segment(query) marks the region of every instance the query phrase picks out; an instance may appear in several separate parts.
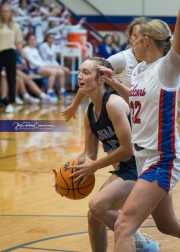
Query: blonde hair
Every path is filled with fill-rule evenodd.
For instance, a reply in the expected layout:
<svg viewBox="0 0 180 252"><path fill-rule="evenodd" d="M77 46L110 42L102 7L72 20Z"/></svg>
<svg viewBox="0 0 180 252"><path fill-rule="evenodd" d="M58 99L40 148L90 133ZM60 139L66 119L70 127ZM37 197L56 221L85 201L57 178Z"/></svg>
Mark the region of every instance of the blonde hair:
<svg viewBox="0 0 180 252"><path fill-rule="evenodd" d="M129 41L130 36L131 37L133 30L134 26L143 24L144 23L148 21L148 20L150 20L145 17L138 17L134 18L132 22L128 25L126 32L126 43L129 48L131 45Z"/></svg>
<svg viewBox="0 0 180 252"><path fill-rule="evenodd" d="M12 30L14 26L14 21L13 21L11 9L9 5L5 4L3 6L2 4L0 11L2 12L2 8L5 7L6 7L10 10L11 14L8 22L8 27ZM4 22L2 18L2 14L0 16L0 29L2 29Z"/></svg>
<svg viewBox="0 0 180 252"><path fill-rule="evenodd" d="M140 25L140 31L143 36L146 36L152 39L155 43L157 47L158 48L163 51L163 54L166 55L170 49L171 47L171 32L169 26L164 21L157 19L152 19L154 20L150 20Z"/></svg>

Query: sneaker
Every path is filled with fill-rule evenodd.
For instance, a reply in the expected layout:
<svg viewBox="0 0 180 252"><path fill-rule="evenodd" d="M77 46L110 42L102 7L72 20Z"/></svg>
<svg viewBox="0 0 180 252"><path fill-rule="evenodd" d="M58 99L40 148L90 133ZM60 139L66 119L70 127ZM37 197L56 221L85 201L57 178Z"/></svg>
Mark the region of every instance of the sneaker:
<svg viewBox="0 0 180 252"><path fill-rule="evenodd" d="M35 98L31 96L27 98L25 98L25 104L39 104L40 103L40 99L39 98Z"/></svg>
<svg viewBox="0 0 180 252"><path fill-rule="evenodd" d="M52 104L56 104L58 100L56 96L53 92L49 92L48 94L50 101Z"/></svg>
<svg viewBox="0 0 180 252"><path fill-rule="evenodd" d="M0 102L0 107L4 107L5 106L4 103L1 102L1 99Z"/></svg>
<svg viewBox="0 0 180 252"><path fill-rule="evenodd" d="M16 96L15 99L15 103L18 105L23 105L24 103L24 101L18 96Z"/></svg>
<svg viewBox="0 0 180 252"><path fill-rule="evenodd" d="M1 99L1 103L5 105L3 106L7 106L9 103L9 99L6 97L2 98Z"/></svg>
<svg viewBox="0 0 180 252"><path fill-rule="evenodd" d="M47 94L47 97L45 97L41 98L41 103L44 104L48 104L50 102L50 98Z"/></svg>
<svg viewBox="0 0 180 252"><path fill-rule="evenodd" d="M13 105L10 104L6 107L5 112L6 113L14 113L15 110L14 109Z"/></svg>
<svg viewBox="0 0 180 252"><path fill-rule="evenodd" d="M72 97L73 96L69 95L66 91L60 94L60 98L68 99L72 99Z"/></svg>
<svg viewBox="0 0 180 252"><path fill-rule="evenodd" d="M141 248L136 248L136 252L160 252L160 244L157 242L155 242L147 238L146 239L148 243L144 248L140 249Z"/></svg>

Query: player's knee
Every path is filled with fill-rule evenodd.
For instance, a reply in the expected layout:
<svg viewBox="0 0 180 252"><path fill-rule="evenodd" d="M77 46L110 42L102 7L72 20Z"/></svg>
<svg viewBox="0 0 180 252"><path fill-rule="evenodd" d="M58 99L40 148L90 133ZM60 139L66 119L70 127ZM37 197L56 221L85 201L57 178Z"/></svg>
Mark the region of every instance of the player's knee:
<svg viewBox="0 0 180 252"><path fill-rule="evenodd" d="M88 223L92 226L95 222L95 219L90 210L89 210L87 215L88 219Z"/></svg>
<svg viewBox="0 0 180 252"><path fill-rule="evenodd" d="M103 209L102 208L97 200L93 198L89 203L89 210L91 213L95 218L99 218L103 213Z"/></svg>

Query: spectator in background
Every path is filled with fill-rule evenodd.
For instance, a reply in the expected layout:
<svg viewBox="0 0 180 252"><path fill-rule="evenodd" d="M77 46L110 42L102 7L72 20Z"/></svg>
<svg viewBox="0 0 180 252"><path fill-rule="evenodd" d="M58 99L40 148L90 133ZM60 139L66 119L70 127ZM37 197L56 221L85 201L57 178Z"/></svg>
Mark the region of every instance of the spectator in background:
<svg viewBox="0 0 180 252"><path fill-rule="evenodd" d="M46 0L40 0L40 12L43 14L48 15L49 13L49 2Z"/></svg>
<svg viewBox="0 0 180 252"><path fill-rule="evenodd" d="M29 13L27 7L27 1L25 0L20 0L19 3L19 5L17 9L13 11L14 15L13 16L14 21L18 23L20 27L21 31L22 31L24 36L29 32L30 32L31 29L30 24L30 18Z"/></svg>
<svg viewBox="0 0 180 252"><path fill-rule="evenodd" d="M121 51L121 49L120 36L118 32L114 32L112 35L112 47L116 52L117 53Z"/></svg>
<svg viewBox="0 0 180 252"><path fill-rule="evenodd" d="M47 31L46 29L45 36L48 34L53 33L54 35L54 42L56 54L56 58L59 62L60 61L61 45L61 37L62 39L61 31L64 27L63 23L62 25L58 25L57 26L56 21L51 20L50 22L49 20Z"/></svg>
<svg viewBox="0 0 180 252"><path fill-rule="evenodd" d="M36 42L37 46L41 44L44 40L44 25L43 20L47 18L42 16L44 15L41 15L39 6L37 5L33 5L30 10L29 12L31 17L30 25L31 25L33 30L33 34L34 34L36 38Z"/></svg>
<svg viewBox="0 0 180 252"><path fill-rule="evenodd" d="M116 53L116 51L117 50L113 49L112 44L113 40L112 42L112 36L110 34L106 34L103 39L103 42L99 44L98 48L98 52L96 52L100 55L99 56L106 59L112 55Z"/></svg>
<svg viewBox="0 0 180 252"><path fill-rule="evenodd" d="M29 10L34 6L38 6L39 4L39 0L27 0L27 2L28 10Z"/></svg>
<svg viewBox="0 0 180 252"><path fill-rule="evenodd" d="M49 21L50 16L51 17L59 17L60 13L61 13L61 9L56 7L56 5L51 3L53 2L52 0L50 5L50 2L47 0L41 0L40 3L39 8L41 15L41 16L43 19L43 23L44 31L47 30Z"/></svg>
<svg viewBox="0 0 180 252"><path fill-rule="evenodd" d="M49 103L50 101L49 96L43 92L42 91L34 81L27 75L28 71L26 67L22 62L19 54L17 50L15 50L16 58L16 69L17 67L16 74L16 89L15 102L17 105L21 105L25 103L28 104L36 104L40 103L40 100L43 104L45 103ZM7 81L7 77L5 72L4 69L1 73L1 87L0 92L3 99L3 105L7 104L8 99L7 98L8 92ZM38 97L35 98L30 94L32 94ZM23 98L23 100L20 98L19 93ZM29 94L28 90L29 91L31 92Z"/></svg>
<svg viewBox="0 0 180 252"><path fill-rule="evenodd" d="M22 97L23 97L24 103L29 104L37 104L41 102L44 104L48 103L50 102L49 97L48 95L44 93L32 79L21 71L19 70L17 70L17 84L18 86L17 91L18 89L16 100L16 104L17 102L19 97L18 96L19 92ZM37 97L35 97L31 96L33 95ZM29 90L30 92L30 93L28 92Z"/></svg>
<svg viewBox="0 0 180 252"><path fill-rule="evenodd" d="M40 103L40 99L35 98L30 95L26 89L25 84L22 80L21 76L19 75L20 71L18 70L17 69L16 76L16 88L15 101L16 105L23 105L25 101L26 104L36 104ZM5 99L7 96L8 92L7 81L7 77L4 70L3 72L2 70L1 75L1 97L2 95ZM24 101L21 99L19 95L21 93L23 95ZM28 75L27 78L29 78ZM22 74L24 75L23 72ZM35 85L37 86L36 83Z"/></svg>
<svg viewBox="0 0 180 252"><path fill-rule="evenodd" d="M49 12L50 10L53 14L54 12L54 16L48 17L48 26L44 34L45 34L45 36L50 33L53 33L55 36L54 44L56 49L56 58L60 63L61 51L61 45L62 45L67 42L67 36L68 32L67 29L67 25L69 25L69 13L67 9L66 8L63 12L60 8L58 8L54 5L50 5ZM71 64L71 59L69 64L67 64L70 68Z"/></svg>
<svg viewBox="0 0 180 252"><path fill-rule="evenodd" d="M61 69L64 73L65 79L65 83L69 76L69 70L67 67L61 66L59 64L56 59L56 51L54 43L54 34L50 34L52 33L46 35L45 42L40 45L39 47L39 51L43 60L45 61L47 65L52 66L53 66L58 69L57 70ZM71 96L66 92L65 88L61 88L60 93L59 95L62 96L67 99L71 99Z"/></svg>
<svg viewBox="0 0 180 252"><path fill-rule="evenodd" d="M55 83L56 80L58 80L58 83L60 90L59 92L61 93L61 89L64 89L65 87L65 77L64 73L62 69L57 69L57 67L53 66L49 66L41 57L37 48L36 47L36 40L34 35L32 34L28 34L26 38L27 46L24 47L24 53L29 66L29 68L33 73L38 74L44 77L48 77L48 89L47 91L52 103L53 102L53 100L55 104L57 102L57 98L55 94L54 95L53 87Z"/></svg>
<svg viewBox="0 0 180 252"><path fill-rule="evenodd" d="M22 33L17 23L14 22L12 18L11 10L9 5L4 5L1 7L0 16L0 71L1 73L3 67L5 67L7 78L8 85L9 89L9 103L6 108L5 112L9 113L13 113L14 111L13 103L15 102L15 96L16 74L16 60L15 53L14 49L17 48L22 58L23 59L24 59L24 55L22 48ZM24 60L23 61L25 64Z"/></svg>

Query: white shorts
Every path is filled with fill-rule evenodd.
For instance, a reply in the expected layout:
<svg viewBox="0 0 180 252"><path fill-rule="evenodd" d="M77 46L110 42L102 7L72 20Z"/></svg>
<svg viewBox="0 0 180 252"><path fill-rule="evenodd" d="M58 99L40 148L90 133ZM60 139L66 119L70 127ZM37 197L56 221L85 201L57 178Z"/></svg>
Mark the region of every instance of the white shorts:
<svg viewBox="0 0 180 252"><path fill-rule="evenodd" d="M135 155L136 161L137 169L139 177L140 178L151 182L155 180L157 180L160 187L162 188L170 194L171 191L180 179L180 153L163 153L159 154L157 150L156 155L151 155L154 151L154 154L155 154L155 151L143 150L142 151L138 151L138 155L136 150L135 152L136 156ZM145 156L143 156L140 152L144 152ZM148 153L149 151L149 155L148 157Z"/></svg>

